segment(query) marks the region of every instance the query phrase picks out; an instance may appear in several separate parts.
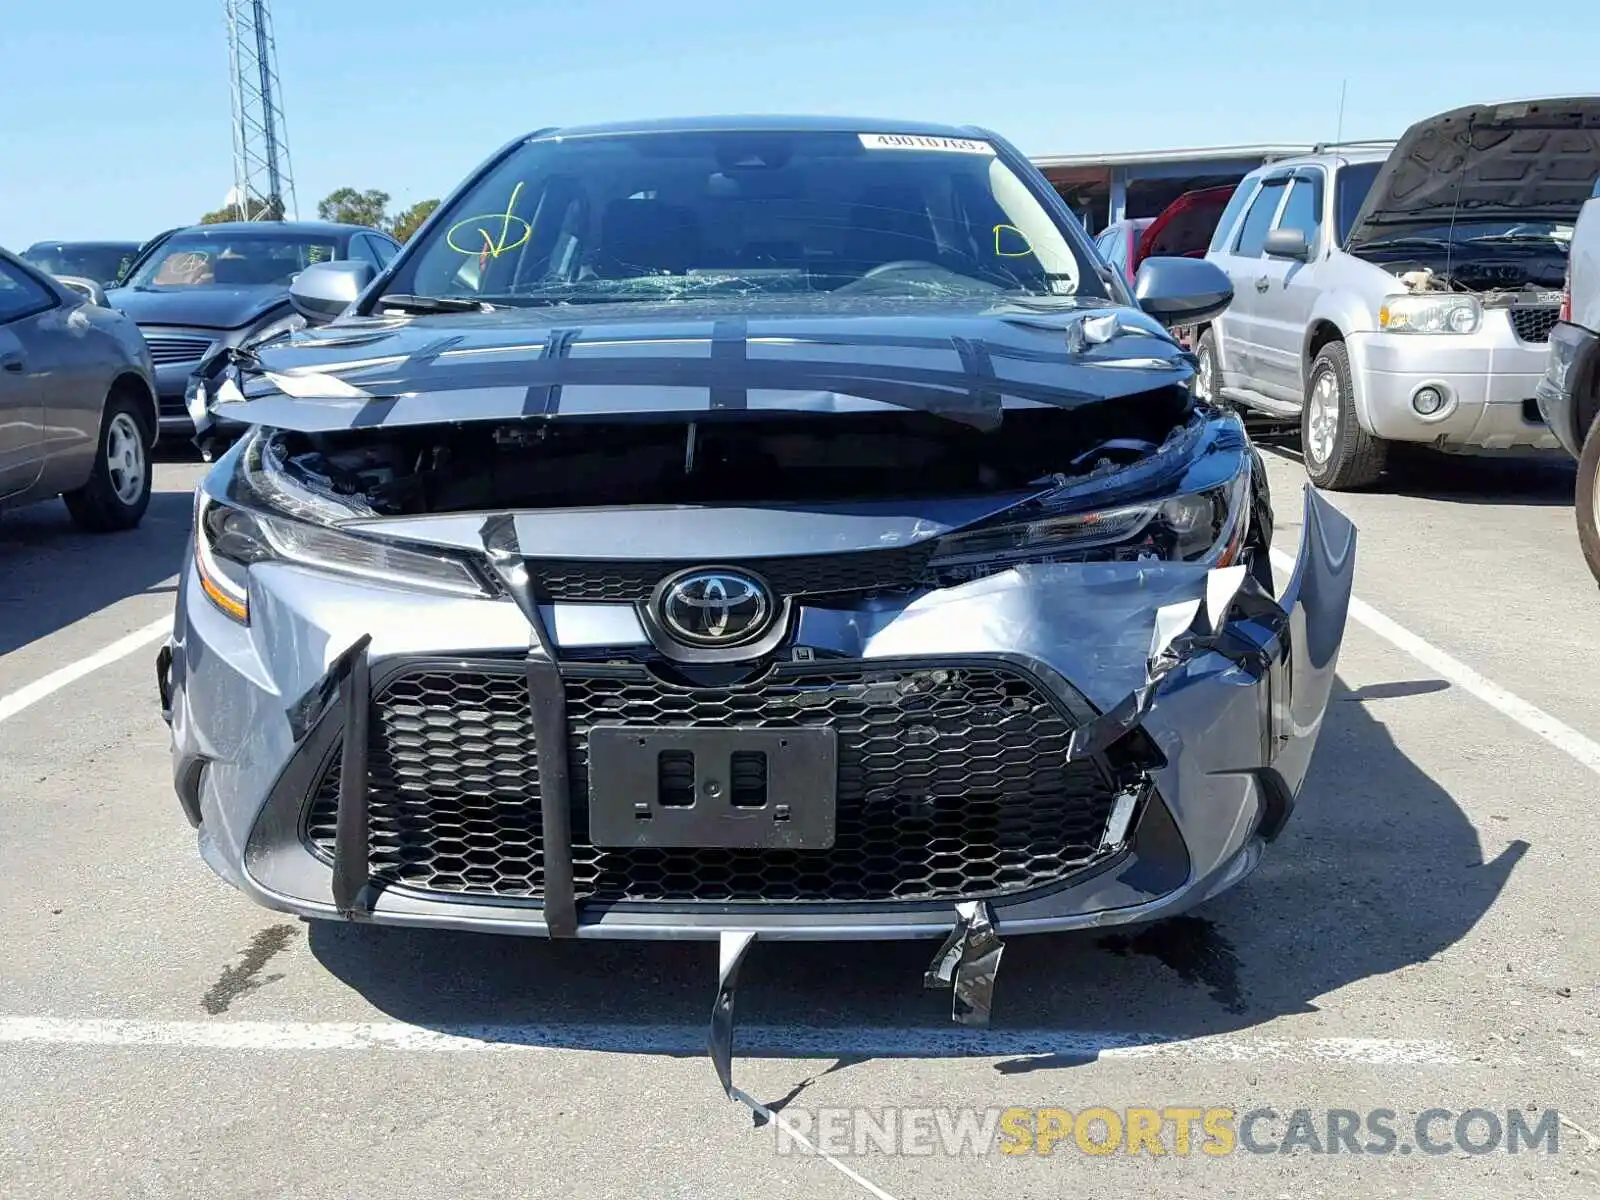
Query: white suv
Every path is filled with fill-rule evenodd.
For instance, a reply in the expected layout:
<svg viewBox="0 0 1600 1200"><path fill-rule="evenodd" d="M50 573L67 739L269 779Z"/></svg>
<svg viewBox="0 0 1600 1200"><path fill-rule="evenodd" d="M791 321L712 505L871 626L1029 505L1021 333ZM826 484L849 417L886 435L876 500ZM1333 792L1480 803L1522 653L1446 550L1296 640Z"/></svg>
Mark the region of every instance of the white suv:
<svg viewBox="0 0 1600 1200"><path fill-rule="evenodd" d="M1381 474L1390 442L1411 442L1449 451L1530 452L1558 449L1560 441L1543 420L1535 395L1559 309L1573 222L1600 165L1600 96L1467 107L1418 122L1390 149L1336 149L1267 165L1244 179L1226 211L1207 255L1233 279L1236 300L1198 339L1199 386L1209 394L1266 415L1300 422L1307 475L1320 487L1339 490L1371 484Z"/></svg>

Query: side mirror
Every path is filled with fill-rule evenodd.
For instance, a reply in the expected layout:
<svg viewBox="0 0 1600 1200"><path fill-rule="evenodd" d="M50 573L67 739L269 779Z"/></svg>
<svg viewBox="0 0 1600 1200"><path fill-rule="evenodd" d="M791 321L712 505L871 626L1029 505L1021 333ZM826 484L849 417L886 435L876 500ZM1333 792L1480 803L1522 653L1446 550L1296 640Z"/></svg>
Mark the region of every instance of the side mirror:
<svg viewBox="0 0 1600 1200"><path fill-rule="evenodd" d="M1208 260L1177 257L1149 257L1140 265L1134 284L1135 298L1141 309L1167 327L1200 322L1221 313L1233 300L1233 287L1226 274L1214 263Z"/></svg>
<svg viewBox="0 0 1600 1200"><path fill-rule="evenodd" d="M310 324L324 324L339 316L375 278L375 270L370 263L351 259L313 264L302 271L293 279L289 294L294 309Z"/></svg>
<svg viewBox="0 0 1600 1200"><path fill-rule="evenodd" d="M1303 262L1308 260L1312 254L1308 238L1303 230L1291 228L1281 228L1270 231L1266 236L1264 244L1265 254L1270 257L1290 259Z"/></svg>
<svg viewBox="0 0 1600 1200"><path fill-rule="evenodd" d="M63 286L86 297L91 303L101 307L108 307L105 290L100 283L86 277L70 276L56 276L56 281Z"/></svg>

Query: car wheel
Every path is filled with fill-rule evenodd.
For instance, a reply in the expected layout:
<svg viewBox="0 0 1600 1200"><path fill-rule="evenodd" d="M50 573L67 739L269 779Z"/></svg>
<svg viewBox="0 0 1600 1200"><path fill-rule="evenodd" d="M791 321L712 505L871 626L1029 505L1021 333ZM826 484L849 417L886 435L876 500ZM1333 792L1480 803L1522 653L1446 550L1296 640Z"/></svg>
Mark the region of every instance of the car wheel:
<svg viewBox="0 0 1600 1200"><path fill-rule="evenodd" d="M62 495L74 523L88 532L113 532L137 527L149 504L154 467L148 449L149 439L135 398L115 391L108 398L103 415L98 448L90 476L85 486Z"/></svg>
<svg viewBox="0 0 1600 1200"><path fill-rule="evenodd" d="M1580 457L1575 496L1576 520L1580 544L1590 570L1597 582L1600 582L1600 418L1590 426Z"/></svg>
<svg viewBox="0 0 1600 1200"><path fill-rule="evenodd" d="M1216 404L1219 382L1219 374L1214 335L1208 328L1201 334L1194 351L1197 363L1194 384L1194 396L1206 404Z"/></svg>
<svg viewBox="0 0 1600 1200"><path fill-rule="evenodd" d="M1302 453L1308 476L1318 488L1336 491L1348 490L1372 484L1382 473L1386 456L1386 443L1363 430L1355 413L1349 359L1344 343L1336 341L1324 346L1313 363L1301 417Z"/></svg>

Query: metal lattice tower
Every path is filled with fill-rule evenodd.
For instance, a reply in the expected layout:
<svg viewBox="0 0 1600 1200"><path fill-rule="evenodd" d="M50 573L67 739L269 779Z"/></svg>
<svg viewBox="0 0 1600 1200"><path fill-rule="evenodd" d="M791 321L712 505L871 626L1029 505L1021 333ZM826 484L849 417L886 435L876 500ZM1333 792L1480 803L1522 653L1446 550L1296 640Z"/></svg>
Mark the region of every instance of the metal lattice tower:
<svg viewBox="0 0 1600 1200"><path fill-rule="evenodd" d="M232 94L235 199L245 220L264 220L298 216L286 139L271 19L267 0L224 0L228 25Z"/></svg>

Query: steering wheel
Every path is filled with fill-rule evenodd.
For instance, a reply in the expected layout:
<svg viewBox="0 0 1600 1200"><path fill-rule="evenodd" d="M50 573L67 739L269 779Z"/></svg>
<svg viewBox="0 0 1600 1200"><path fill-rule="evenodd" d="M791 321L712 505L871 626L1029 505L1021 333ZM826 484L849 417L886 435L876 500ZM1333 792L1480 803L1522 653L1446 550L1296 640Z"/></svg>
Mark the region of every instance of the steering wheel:
<svg viewBox="0 0 1600 1200"><path fill-rule="evenodd" d="M936 268L936 264L923 260L894 260L874 267L864 273L861 277L863 281L872 279L879 276L897 271L909 269Z"/></svg>

